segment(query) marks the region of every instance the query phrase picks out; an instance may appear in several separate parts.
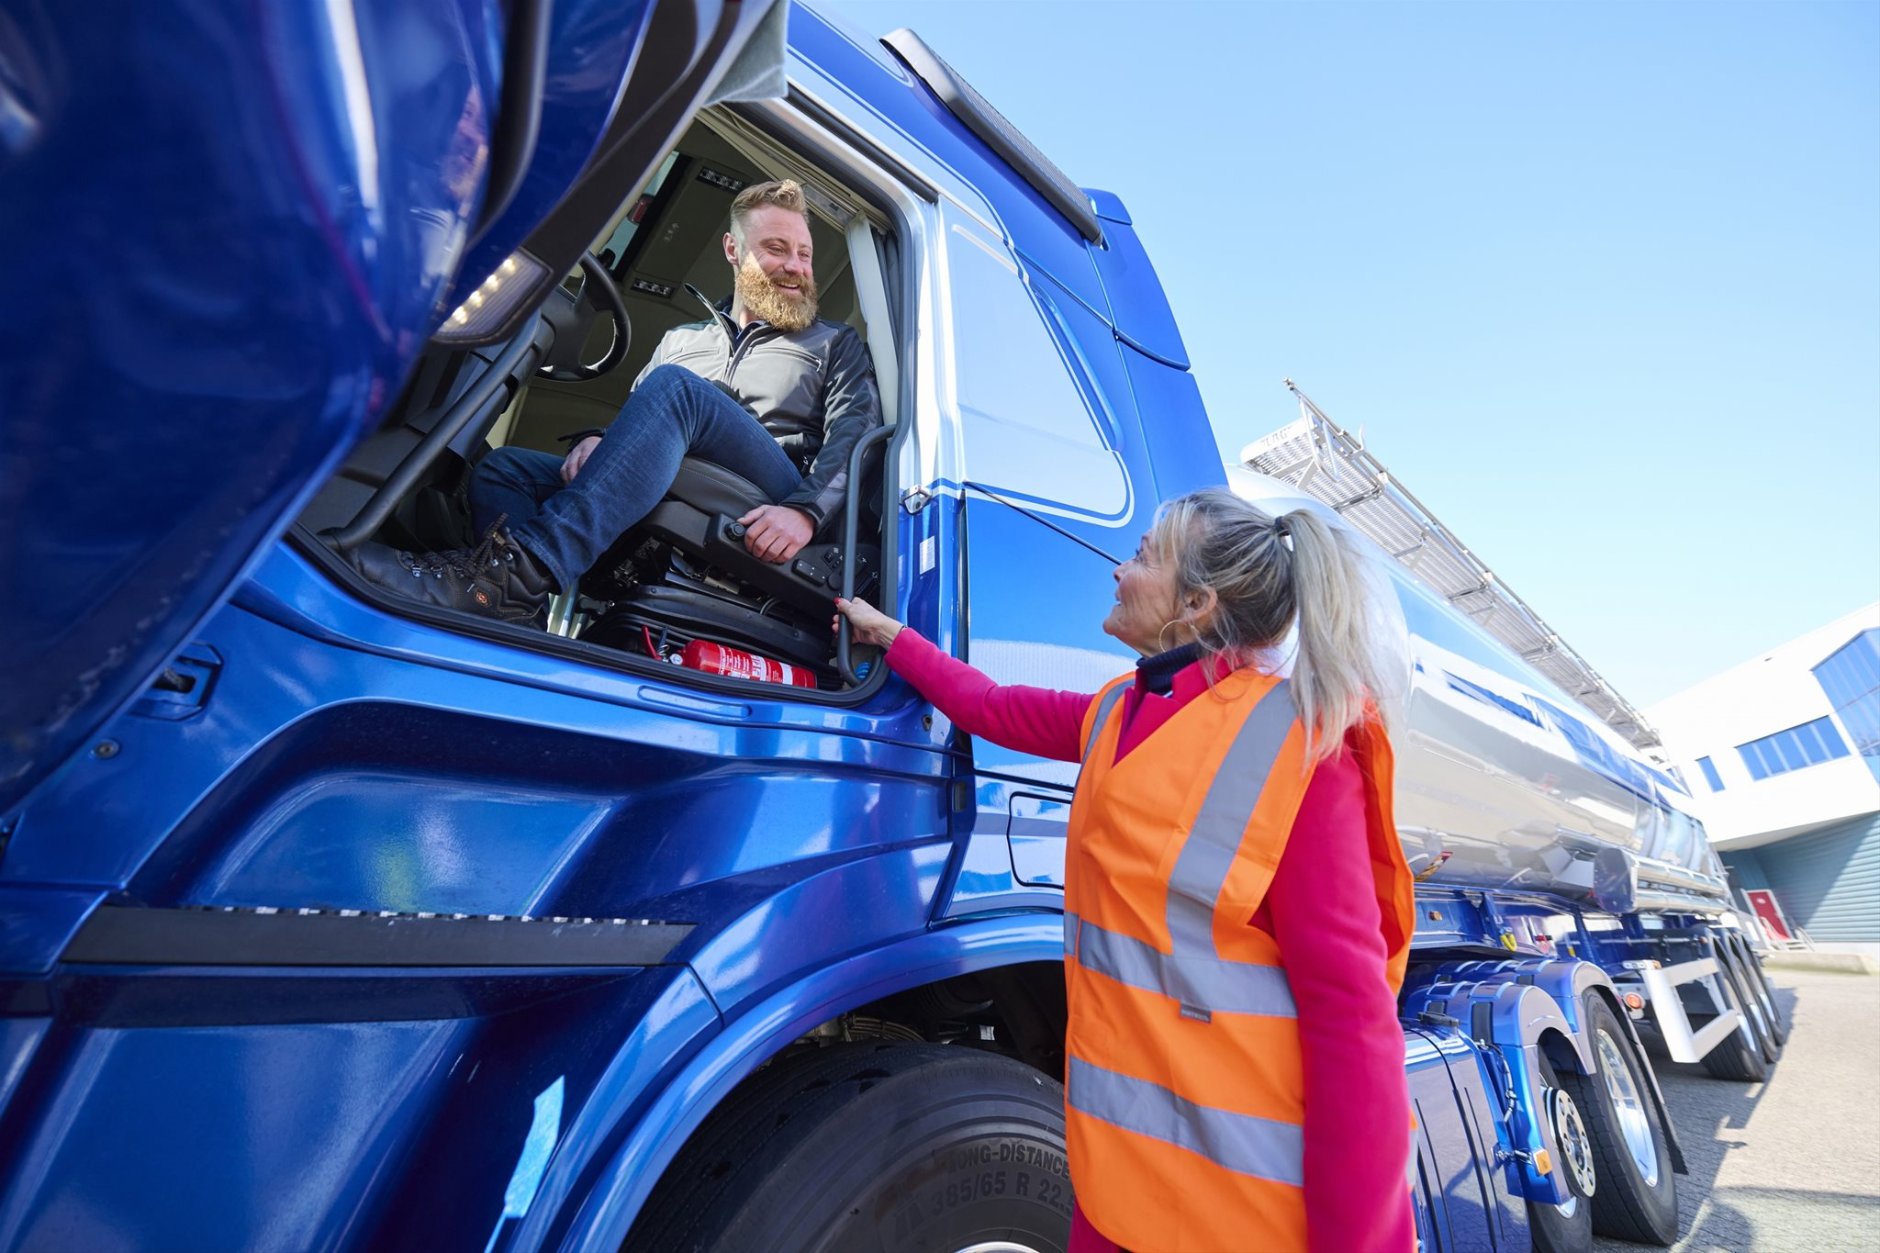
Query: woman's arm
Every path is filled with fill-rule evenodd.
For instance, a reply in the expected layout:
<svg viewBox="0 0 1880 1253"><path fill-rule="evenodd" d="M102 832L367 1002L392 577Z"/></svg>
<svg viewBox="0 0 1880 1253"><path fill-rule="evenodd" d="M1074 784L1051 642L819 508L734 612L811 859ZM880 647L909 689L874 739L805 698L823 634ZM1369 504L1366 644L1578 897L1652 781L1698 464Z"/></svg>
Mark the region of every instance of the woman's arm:
<svg viewBox="0 0 1880 1253"><path fill-rule="evenodd" d="M885 647L887 664L963 730L1019 752L1073 762L1081 756L1080 728L1091 699L1090 695L1021 686L1000 686L976 669L948 655L910 629L860 599L836 599L838 614L849 619L856 642Z"/></svg>
<svg viewBox="0 0 1880 1253"><path fill-rule="evenodd" d="M1308 789L1261 913L1277 942L1288 973L1297 1009L1304 1071L1304 1182L1310 1248L1316 1253L1409 1253L1416 1243L1406 1172L1410 1140L1410 1115L1403 1036L1385 972L1386 952L1371 871L1361 773L1350 753L1322 762Z"/></svg>
<svg viewBox="0 0 1880 1253"><path fill-rule="evenodd" d="M962 730L1019 752L1073 762L1081 757L1081 726L1092 695L1016 685L998 685L977 669L945 653L911 629L902 628L885 654L888 665L917 689Z"/></svg>

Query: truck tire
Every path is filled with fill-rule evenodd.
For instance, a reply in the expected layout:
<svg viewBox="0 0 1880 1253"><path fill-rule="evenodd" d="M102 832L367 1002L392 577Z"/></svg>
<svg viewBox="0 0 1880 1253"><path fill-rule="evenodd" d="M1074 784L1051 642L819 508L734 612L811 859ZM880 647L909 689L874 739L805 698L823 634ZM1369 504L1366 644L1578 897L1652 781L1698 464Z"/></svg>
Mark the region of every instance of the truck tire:
<svg viewBox="0 0 1880 1253"><path fill-rule="evenodd" d="M1679 1231L1679 1213L1669 1136L1651 1094L1645 1059L1612 1009L1597 992L1588 991L1582 1005L1582 1020L1598 1071L1592 1075L1562 1072L1558 1081L1573 1097L1586 1123L1597 1171L1597 1187L1592 1199L1592 1224L1597 1233L1633 1242L1668 1247L1676 1241Z"/></svg>
<svg viewBox="0 0 1880 1253"><path fill-rule="evenodd" d="M627 1253L899 1253L951 1253L980 1244L1061 1253L1068 1244L1072 1200L1065 1151L1062 1087L1050 1077L1010 1058L962 1047L875 1041L840 1045L772 1064L746 1081L697 1133L664 1175L623 1246Z"/></svg>
<svg viewBox="0 0 1880 1253"><path fill-rule="evenodd" d="M1752 1016L1741 1003L1744 995L1739 988L1730 964L1719 956L1719 978L1736 1008L1743 1009L1744 1019L1738 1030L1733 1031L1703 1056L1702 1065L1712 1077L1735 1082L1763 1082L1767 1077L1767 1063L1763 1055L1760 1037L1756 1035Z"/></svg>
<svg viewBox="0 0 1880 1253"><path fill-rule="evenodd" d="M1751 995L1761 1002L1771 1037L1778 1047L1785 1044L1789 1034L1788 1025L1782 1014L1773 985L1759 957L1747 939L1739 936L1737 940L1737 948L1741 958L1741 966Z"/></svg>
<svg viewBox="0 0 1880 1253"><path fill-rule="evenodd" d="M1535 1253L1587 1253L1593 1247L1592 1199L1584 1182L1590 1179L1594 1196L1603 1182L1598 1176L1596 1160L1586 1161L1591 1155L1591 1144L1577 1110L1577 1101L1563 1084L1551 1062L1543 1053L1538 1062L1545 1088L1543 1116L1554 1120L1556 1142L1562 1144L1562 1160L1554 1164L1568 1184L1571 1199L1560 1206L1527 1201L1531 1245ZM1555 1107L1555 1092L1566 1097L1565 1107Z"/></svg>
<svg viewBox="0 0 1880 1253"><path fill-rule="evenodd" d="M1775 1037L1770 1018L1771 1006L1765 1000L1760 978L1750 975L1741 950L1728 938L1718 947L1719 957L1729 975L1733 992L1749 1020L1760 1051L1766 1064L1772 1067L1780 1057L1782 1045Z"/></svg>

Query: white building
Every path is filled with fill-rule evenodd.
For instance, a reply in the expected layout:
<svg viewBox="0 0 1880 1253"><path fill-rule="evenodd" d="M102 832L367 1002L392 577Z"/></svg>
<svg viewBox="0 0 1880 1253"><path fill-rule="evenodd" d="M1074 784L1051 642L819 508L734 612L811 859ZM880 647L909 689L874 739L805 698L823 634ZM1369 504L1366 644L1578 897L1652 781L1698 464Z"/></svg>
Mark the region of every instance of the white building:
<svg viewBox="0 0 1880 1253"><path fill-rule="evenodd" d="M1875 603L1698 684L1644 712L1663 738L1664 753L1682 775L1713 843L1740 887L1771 889L1791 922L1824 947L1880 944L1880 603Z"/></svg>

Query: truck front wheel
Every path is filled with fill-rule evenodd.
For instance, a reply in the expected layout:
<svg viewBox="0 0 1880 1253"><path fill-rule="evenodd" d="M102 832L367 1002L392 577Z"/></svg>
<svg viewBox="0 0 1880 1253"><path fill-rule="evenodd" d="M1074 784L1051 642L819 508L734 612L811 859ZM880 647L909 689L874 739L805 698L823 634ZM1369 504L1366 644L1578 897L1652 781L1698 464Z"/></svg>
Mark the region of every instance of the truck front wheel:
<svg viewBox="0 0 1880 1253"><path fill-rule="evenodd" d="M794 1253L946 1253L981 1246L1038 1253L1062 1253L1068 1243L1072 1198L1065 1155L1062 1087L1047 1076L1010 1058L957 1046L871 1042L840 1045L773 1063L745 1082L682 1151L662 1179L625 1243L627 1253L747 1253L755 1249Z"/></svg>

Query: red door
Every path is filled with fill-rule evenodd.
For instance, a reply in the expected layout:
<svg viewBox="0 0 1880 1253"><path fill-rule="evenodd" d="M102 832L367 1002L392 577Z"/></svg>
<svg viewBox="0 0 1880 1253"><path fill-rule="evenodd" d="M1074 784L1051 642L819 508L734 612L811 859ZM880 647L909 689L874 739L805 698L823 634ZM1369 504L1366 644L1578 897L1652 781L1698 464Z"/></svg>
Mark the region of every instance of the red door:
<svg viewBox="0 0 1880 1253"><path fill-rule="evenodd" d="M1771 891L1764 889L1746 889L1745 894L1770 938L1776 942L1793 942L1797 939L1788 924L1779 904Z"/></svg>

